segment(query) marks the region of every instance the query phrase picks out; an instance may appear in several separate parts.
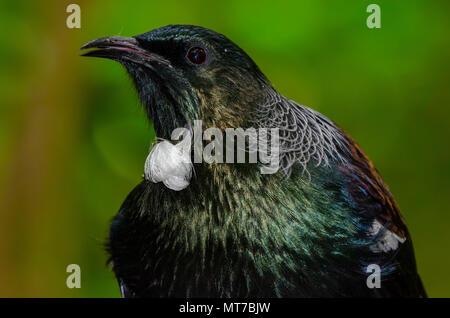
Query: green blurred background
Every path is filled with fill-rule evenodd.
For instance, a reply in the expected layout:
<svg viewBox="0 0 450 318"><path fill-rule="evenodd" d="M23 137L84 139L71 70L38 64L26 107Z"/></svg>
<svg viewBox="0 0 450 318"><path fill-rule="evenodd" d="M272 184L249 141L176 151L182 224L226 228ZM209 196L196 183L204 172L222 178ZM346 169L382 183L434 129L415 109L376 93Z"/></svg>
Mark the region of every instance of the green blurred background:
<svg viewBox="0 0 450 318"><path fill-rule="evenodd" d="M113 274L106 265L107 256L102 245L107 235L109 223L127 194L140 180L149 146L154 136L151 126L146 120L131 82L120 65L111 61L78 57L79 46L92 39L109 35L131 36L168 24L196 24L221 32L240 45L256 62L280 92L327 115L353 136L371 158L389 185L400 206L414 240L419 270L430 297L450 297L450 243L449 184L450 80L449 1L263 1L60 1L3 1L0 5L1 50L0 59L0 297L116 297L120 295ZM374 2L381 6L382 29L366 28L366 6ZM74 2L81 6L81 29L67 29L66 24L66 6ZM81 289L66 288L66 266L73 263L81 265Z"/></svg>

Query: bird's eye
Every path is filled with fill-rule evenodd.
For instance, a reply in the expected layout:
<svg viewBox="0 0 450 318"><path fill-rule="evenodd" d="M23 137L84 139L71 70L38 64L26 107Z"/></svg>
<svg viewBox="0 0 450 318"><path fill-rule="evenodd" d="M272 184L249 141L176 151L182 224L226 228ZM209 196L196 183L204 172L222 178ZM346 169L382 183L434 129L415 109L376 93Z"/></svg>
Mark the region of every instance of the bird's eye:
<svg viewBox="0 0 450 318"><path fill-rule="evenodd" d="M200 47L194 47L190 48L187 54L187 57L191 63L199 65L200 64L204 63L206 60L207 55L204 49Z"/></svg>

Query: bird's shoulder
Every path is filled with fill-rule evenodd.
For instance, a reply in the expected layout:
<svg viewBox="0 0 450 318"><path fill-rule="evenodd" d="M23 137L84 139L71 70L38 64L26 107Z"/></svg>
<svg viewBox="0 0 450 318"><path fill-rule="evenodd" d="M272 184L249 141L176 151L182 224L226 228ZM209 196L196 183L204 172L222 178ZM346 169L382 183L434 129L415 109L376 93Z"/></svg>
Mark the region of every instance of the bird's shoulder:
<svg viewBox="0 0 450 318"><path fill-rule="evenodd" d="M285 172L290 173L291 168L295 166L302 166L304 174L309 175L311 169L326 167L320 171L330 170L334 173L328 175L339 174L352 204L360 211L361 215L380 223L400 237L410 237L397 204L387 185L381 177L371 161L359 146L349 135L326 116L314 110L285 97L275 91L271 91L260 103L258 115L256 120L259 126L274 127L279 128L280 140L280 155L281 167Z"/></svg>

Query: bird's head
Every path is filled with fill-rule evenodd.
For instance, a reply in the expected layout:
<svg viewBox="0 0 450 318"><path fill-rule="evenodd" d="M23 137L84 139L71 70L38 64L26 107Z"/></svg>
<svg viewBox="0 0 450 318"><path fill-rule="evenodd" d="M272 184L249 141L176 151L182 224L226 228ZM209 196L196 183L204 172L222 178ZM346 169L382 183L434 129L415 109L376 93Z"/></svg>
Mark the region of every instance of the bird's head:
<svg viewBox="0 0 450 318"><path fill-rule="evenodd" d="M150 118L154 123L155 131L159 137L169 138L174 128L186 126L196 119L202 120L209 127L216 127L222 129L234 127L247 127L252 107L270 85L268 81L248 55L235 44L223 35L202 27L186 25L170 25L133 37L123 37L113 36L96 39L84 45L81 49L92 49L82 55L107 58L120 62L128 71L133 79L142 102Z"/></svg>

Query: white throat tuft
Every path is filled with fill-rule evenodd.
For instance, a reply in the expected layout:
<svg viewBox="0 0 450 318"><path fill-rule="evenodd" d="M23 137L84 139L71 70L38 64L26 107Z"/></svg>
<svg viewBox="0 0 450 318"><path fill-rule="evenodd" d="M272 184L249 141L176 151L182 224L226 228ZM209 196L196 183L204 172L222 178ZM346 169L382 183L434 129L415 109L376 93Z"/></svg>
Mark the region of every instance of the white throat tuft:
<svg viewBox="0 0 450 318"><path fill-rule="evenodd" d="M145 163L144 172L145 179L155 183L162 182L167 187L175 191L179 191L184 189L189 185L192 174L193 166L191 161L190 152L191 134L187 136L185 136L181 142L174 144L166 140L161 141L155 144L151 149Z"/></svg>

